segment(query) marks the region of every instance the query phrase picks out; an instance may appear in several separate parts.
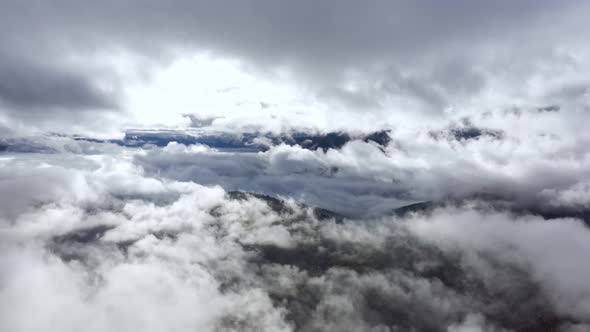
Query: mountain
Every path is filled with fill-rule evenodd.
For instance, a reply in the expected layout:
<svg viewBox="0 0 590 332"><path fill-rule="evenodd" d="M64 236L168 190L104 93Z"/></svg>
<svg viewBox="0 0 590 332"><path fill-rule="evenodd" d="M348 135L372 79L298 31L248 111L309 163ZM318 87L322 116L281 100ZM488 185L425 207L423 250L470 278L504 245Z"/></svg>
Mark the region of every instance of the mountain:
<svg viewBox="0 0 590 332"><path fill-rule="evenodd" d="M435 201L428 201L420 202L396 208L391 211L392 215L404 217L412 213L431 213L435 208L454 207L459 207L469 205L474 208L481 211L506 211L517 216L532 215L538 216L548 220L564 218L574 218L582 220L586 225L590 226L590 209L581 207L561 206L554 206L543 203L527 202L521 202L515 199L486 194L473 194L463 197L455 198L451 198Z"/></svg>
<svg viewBox="0 0 590 332"><path fill-rule="evenodd" d="M270 196L261 194L238 191L231 191L227 193L229 200L246 200L250 198L258 199L266 202L269 207L275 212L282 215L292 215L295 211L283 200ZM315 207L310 207L304 204L297 203L297 206L305 210L310 209L313 216L319 220L335 220L337 223L341 223L345 217L338 213L326 209Z"/></svg>
<svg viewBox="0 0 590 332"><path fill-rule="evenodd" d="M361 140L367 142L373 142L381 146L386 146L390 141L389 131L384 130L367 134L355 135L343 132L316 133L296 132L280 134L252 132L238 133L203 130L199 129L185 130L167 130L156 129L152 130L127 130L123 139L103 140L80 136L72 137L76 140L100 143L111 143L128 147L143 147L151 145L163 147L172 142L188 145L197 144L203 144L213 148L224 150L236 150L247 152L267 151L271 146L283 144L292 146L297 145L310 150L319 150L338 149L353 140Z"/></svg>

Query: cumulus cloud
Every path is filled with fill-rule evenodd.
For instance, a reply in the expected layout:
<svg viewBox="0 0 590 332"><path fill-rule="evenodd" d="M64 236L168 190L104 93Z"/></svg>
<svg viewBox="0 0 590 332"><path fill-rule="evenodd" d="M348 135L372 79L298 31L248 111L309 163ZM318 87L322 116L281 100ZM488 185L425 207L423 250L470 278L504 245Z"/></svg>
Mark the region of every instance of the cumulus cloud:
<svg viewBox="0 0 590 332"><path fill-rule="evenodd" d="M18 201L38 203L14 207L11 216L2 215L2 276L0 288L2 327L15 332L47 329L105 331L114 329L153 330L197 329L215 331L365 330L386 331L416 329L422 331L516 331L546 328L557 330L579 329L590 322L590 291L586 282L590 273L583 263L590 244L590 232L579 219L546 220L536 216L517 216L508 211L482 211L465 206L440 208L429 214L411 213L403 217L349 220L319 219L308 209L288 200L278 207L252 195L237 200L220 188L148 177L126 156L73 157L77 162L30 157L28 164L37 169L38 183L60 182L50 187L70 188L41 200L37 195L40 189L18 176L11 187L22 192ZM15 167L19 160L3 160L5 167ZM28 318L31 313L40 311L34 320ZM69 170L61 173L51 168Z"/></svg>
<svg viewBox="0 0 590 332"><path fill-rule="evenodd" d="M278 145L265 152L255 153L225 152L199 147L191 152L177 148L174 142L164 149L155 149L145 154L137 155L135 159L148 173L183 181L191 180L204 184L218 184L229 190L242 190L297 198L311 205L318 206L356 217L389 212L396 206L422 201L438 201L450 198L462 198L482 194L510 201L521 208L543 211L545 205L552 201L554 206L574 207L565 201L560 204L548 194L557 191L563 196L565 188L579 185L580 180L588 177L587 167L588 159L586 151L578 148L582 134L576 140L508 129L504 131L462 125L436 131L430 130L395 131L390 134L392 141L384 147L370 141L352 140L339 149L317 150L313 151L297 146ZM581 195L571 193L578 199L584 199ZM530 117L538 116L535 111ZM520 127L525 123L514 125Z"/></svg>

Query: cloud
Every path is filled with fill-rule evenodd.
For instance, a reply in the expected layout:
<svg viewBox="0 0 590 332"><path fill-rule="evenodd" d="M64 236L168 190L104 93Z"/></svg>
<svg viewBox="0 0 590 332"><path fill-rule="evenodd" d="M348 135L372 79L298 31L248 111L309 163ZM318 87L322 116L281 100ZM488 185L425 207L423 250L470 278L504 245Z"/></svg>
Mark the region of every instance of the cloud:
<svg viewBox="0 0 590 332"><path fill-rule="evenodd" d="M391 141L385 147L374 142L354 139L340 147L323 150L309 150L299 146L273 145L265 152L220 151L198 144L186 146L175 142L163 147L128 148L99 140L83 140L57 136L4 141L6 151L53 152L42 156L50 160L59 160L64 153L67 161L77 159L76 154L87 155L86 159L126 154L150 176L181 181L192 181L206 185L220 185L227 191L240 190L284 197L292 197L309 205L325 208L350 216L361 217L391 213L395 207L422 201L440 201L478 197L493 197L498 204L547 216L583 216L587 205L584 200L582 179L587 178L587 153L580 145L583 139L573 140L566 136L559 137L567 128L561 129L555 118L543 119L560 113L540 113L534 110L514 118L513 129L507 129L497 136L497 130L476 125L469 121L460 125L452 124L435 129L396 131L390 132ZM27 154L21 154L6 170L6 183L12 182L10 173L31 172L26 163ZM529 128L529 132L519 130L534 119L541 129ZM216 133L204 137L214 142ZM544 134L545 130L554 130L556 134Z"/></svg>
<svg viewBox="0 0 590 332"><path fill-rule="evenodd" d="M128 1L124 4L113 1L82 5L66 0L51 3L6 1L2 5L0 36L2 40L1 70L11 74L11 79L3 82L1 91L12 124L23 115L14 109L35 106L53 115L59 109L113 109L126 104L126 94L138 76L155 72L169 64L206 51L214 58L238 59L242 68L258 78L281 77L280 72L290 73L286 80L298 89L308 91L304 94L310 108L317 99L329 110L332 118L337 114L347 119L346 126L355 126L355 115L368 113L387 122L437 120L448 117L444 110L452 108L465 115L513 105L532 105L537 108L581 98L589 82L581 73L586 72L588 50L578 32L584 30L587 4L575 0L557 3L550 1L496 2L492 4L455 0L443 5L435 1L375 1L361 5L351 1L327 2L323 4L306 1L296 3L269 1L257 3L229 1L173 1L165 4ZM284 104L272 108L285 114ZM226 115L217 110L212 115ZM60 121L69 122L67 114Z"/></svg>
<svg viewBox="0 0 590 332"><path fill-rule="evenodd" d="M389 212L395 207L420 201L436 201L484 194L512 202L521 209L549 212L544 206L552 200L548 193L574 186L588 176L585 166L587 162L586 151L579 148L580 140L570 140L567 136L557 137L546 134L545 130L562 131L555 122L538 123L539 133L535 135L536 128L522 129L537 117L552 116L556 113L539 113L534 110L523 115L513 123L515 128L504 131L476 126L468 121L462 125L453 124L437 130L398 130L391 133L392 140L385 148L368 141L354 140L337 149L311 151L297 146L278 145L265 152L255 153L226 152L200 148L193 151L172 148L178 145L172 144L163 150L155 149L145 154L137 155L135 160L147 173L177 180L220 185L228 190L242 190L298 198L310 205L318 206L356 217ZM570 203L564 202L561 206L572 207ZM580 199L584 197L573 194Z"/></svg>
<svg viewBox="0 0 590 332"><path fill-rule="evenodd" d="M48 66L42 66L31 64L27 64L25 59L9 59L0 56L0 70L3 74L0 86L0 99L9 108L21 111L28 111L41 108L43 109L60 108L72 110L99 109L115 109L116 105L112 101L112 97L93 86L81 75L75 72L69 72Z"/></svg>
<svg viewBox="0 0 590 332"><path fill-rule="evenodd" d="M17 209L12 217L2 216L0 265L3 271L0 289L0 323L3 329L22 331L45 329L104 331L118 329L155 331L196 328L207 331L256 330L263 331L320 330L332 331L415 329L429 331L477 329L488 331L550 328L556 330L581 328L590 322L590 293L586 281L590 273L583 262L588 251L590 231L577 219L547 221L535 216L516 217L508 212L474 210L467 206L436 209L432 214L411 214L403 218L397 217L336 221L319 220L307 210L287 200L288 209L278 212L258 197L234 200L220 188L147 177L125 157L79 157L79 162L30 158L28 165L49 164L40 169L50 169L60 163L69 172L61 174L39 174L39 183L50 176L77 188L76 195L56 195L42 203ZM14 185L23 192L39 190L20 179L15 180L26 185ZM35 320L29 319L30 313L39 310Z"/></svg>

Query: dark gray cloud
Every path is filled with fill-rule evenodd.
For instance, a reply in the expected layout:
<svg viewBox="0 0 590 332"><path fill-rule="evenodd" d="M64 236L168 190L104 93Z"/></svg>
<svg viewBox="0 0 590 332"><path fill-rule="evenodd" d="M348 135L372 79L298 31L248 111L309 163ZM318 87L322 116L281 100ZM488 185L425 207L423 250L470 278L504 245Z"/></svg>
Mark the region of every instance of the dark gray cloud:
<svg viewBox="0 0 590 332"><path fill-rule="evenodd" d="M353 1L326 2L319 4L310 0L294 3L287 1L171 1L166 3L130 1L125 2L107 1L97 4L81 4L74 1L61 0L48 3L35 1L3 1L3 34L7 36L6 41L17 48L37 47L57 52L60 47L84 47L88 50L95 50L101 46L121 45L151 50L160 49L168 43L183 42L243 51L260 56L280 59L313 57L323 60L334 59L338 62L347 59L391 56L390 51L401 54L451 41L479 38L484 32L492 38L523 23L533 23L544 14L558 14L562 10L581 3L573 0L558 4L551 1L500 1L492 3L456 0L443 4L433 1L373 1L361 4ZM29 42L16 34L23 31L32 38Z"/></svg>
<svg viewBox="0 0 590 332"><path fill-rule="evenodd" d="M0 54L0 73L2 73L0 84L0 100L5 108L23 112L32 111L50 112L55 109L83 111L91 109L116 109L116 101L112 95L101 90L92 84L84 74L68 68L59 68L50 63L43 65L28 63L26 58L11 58Z"/></svg>

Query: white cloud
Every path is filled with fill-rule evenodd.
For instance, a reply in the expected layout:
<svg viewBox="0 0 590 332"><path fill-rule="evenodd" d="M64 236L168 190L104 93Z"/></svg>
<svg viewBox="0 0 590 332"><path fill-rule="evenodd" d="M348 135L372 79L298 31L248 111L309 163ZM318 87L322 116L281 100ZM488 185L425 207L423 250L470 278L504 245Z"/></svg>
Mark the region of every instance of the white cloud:
<svg viewBox="0 0 590 332"><path fill-rule="evenodd" d="M385 217L373 220L319 221L292 201L283 209L272 209L265 201L254 198L231 200L221 188L148 177L123 154L90 158L70 155L71 160L49 159L43 155L30 156L28 164L45 163L39 170L49 170L60 165L68 172L37 174L39 183L56 176L65 185L77 184L79 195L56 195L42 203L13 210L14 217L4 217L0 261L0 325L9 331L62 330L110 331L114 329L164 331L179 329L287 331L300 329L385 331L392 328L504 331L525 323L534 329L546 323L533 319L540 310L558 328L575 329L590 321L590 291L586 282L590 273L583 262L590 249L590 232L579 220L567 219L547 221L535 216L516 217L508 212L487 212L467 206L436 209L430 214L414 214L404 218ZM24 197L30 197L37 187L19 186Z"/></svg>

